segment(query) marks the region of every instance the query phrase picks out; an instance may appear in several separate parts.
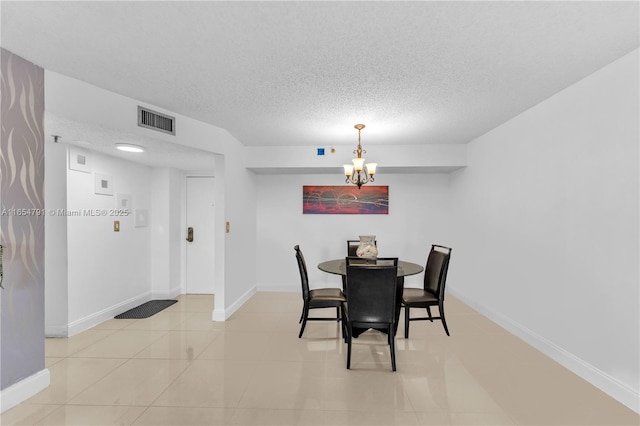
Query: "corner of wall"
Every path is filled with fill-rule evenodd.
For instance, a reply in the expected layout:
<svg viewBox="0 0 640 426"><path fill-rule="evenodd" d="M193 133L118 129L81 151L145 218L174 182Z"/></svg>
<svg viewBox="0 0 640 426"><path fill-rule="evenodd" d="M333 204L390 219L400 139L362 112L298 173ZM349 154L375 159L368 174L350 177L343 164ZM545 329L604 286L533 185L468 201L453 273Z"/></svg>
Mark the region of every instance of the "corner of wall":
<svg viewBox="0 0 640 426"><path fill-rule="evenodd" d="M251 288L235 301L231 305L225 309L221 309L215 308L212 314L212 320L221 322L225 321L229 318L245 303L255 294L257 290L255 286Z"/></svg>

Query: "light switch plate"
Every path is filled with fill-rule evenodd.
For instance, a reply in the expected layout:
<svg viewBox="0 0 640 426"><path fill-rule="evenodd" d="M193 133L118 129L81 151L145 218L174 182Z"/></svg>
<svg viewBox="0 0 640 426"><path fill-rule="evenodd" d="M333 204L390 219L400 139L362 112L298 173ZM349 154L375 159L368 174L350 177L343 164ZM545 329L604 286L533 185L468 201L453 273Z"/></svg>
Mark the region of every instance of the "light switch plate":
<svg viewBox="0 0 640 426"><path fill-rule="evenodd" d="M119 232L120 230L120 223L117 219L115 222L114 220L114 232Z"/></svg>

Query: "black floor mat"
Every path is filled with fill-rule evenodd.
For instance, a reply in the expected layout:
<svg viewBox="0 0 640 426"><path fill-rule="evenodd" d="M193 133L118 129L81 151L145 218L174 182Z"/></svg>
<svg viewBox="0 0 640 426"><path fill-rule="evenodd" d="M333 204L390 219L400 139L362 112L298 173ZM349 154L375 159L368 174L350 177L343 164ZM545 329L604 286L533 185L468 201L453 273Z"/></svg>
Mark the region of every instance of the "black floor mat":
<svg viewBox="0 0 640 426"><path fill-rule="evenodd" d="M129 310L125 312L114 317L116 319L138 319L147 318L155 314L172 305L178 301L176 300L152 300Z"/></svg>

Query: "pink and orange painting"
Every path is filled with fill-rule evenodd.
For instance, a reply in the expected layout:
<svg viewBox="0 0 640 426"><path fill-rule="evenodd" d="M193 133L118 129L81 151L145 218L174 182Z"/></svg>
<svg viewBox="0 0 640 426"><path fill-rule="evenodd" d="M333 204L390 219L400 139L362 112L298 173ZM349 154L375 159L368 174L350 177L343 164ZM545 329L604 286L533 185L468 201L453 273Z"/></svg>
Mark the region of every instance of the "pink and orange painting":
<svg viewBox="0 0 640 426"><path fill-rule="evenodd" d="M364 186L359 189L355 186L303 186L303 214L388 214L388 186Z"/></svg>

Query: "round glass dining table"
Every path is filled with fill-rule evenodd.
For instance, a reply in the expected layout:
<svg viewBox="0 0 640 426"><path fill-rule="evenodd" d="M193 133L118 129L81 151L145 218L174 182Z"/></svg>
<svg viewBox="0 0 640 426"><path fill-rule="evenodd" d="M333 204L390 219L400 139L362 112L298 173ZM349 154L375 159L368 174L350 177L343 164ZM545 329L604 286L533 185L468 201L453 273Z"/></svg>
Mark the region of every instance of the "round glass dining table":
<svg viewBox="0 0 640 426"><path fill-rule="evenodd" d="M339 275L346 276L346 262L344 258L338 259L325 261L318 264L318 268L323 271L329 273ZM398 277L401 277L413 275L421 273L424 269L421 265L414 263L398 260Z"/></svg>
<svg viewBox="0 0 640 426"><path fill-rule="evenodd" d="M409 262L398 260L397 281L395 326L397 332L397 329L401 306L402 297L404 286L404 277L421 273L425 269L421 265ZM348 285L346 278L346 262L345 257L341 259L337 259L325 261L318 264L318 267L321 271L342 276L343 291L346 293L346 288ZM359 329L353 328L353 337L356 338L363 332L367 329ZM366 262L366 258L362 260Z"/></svg>

